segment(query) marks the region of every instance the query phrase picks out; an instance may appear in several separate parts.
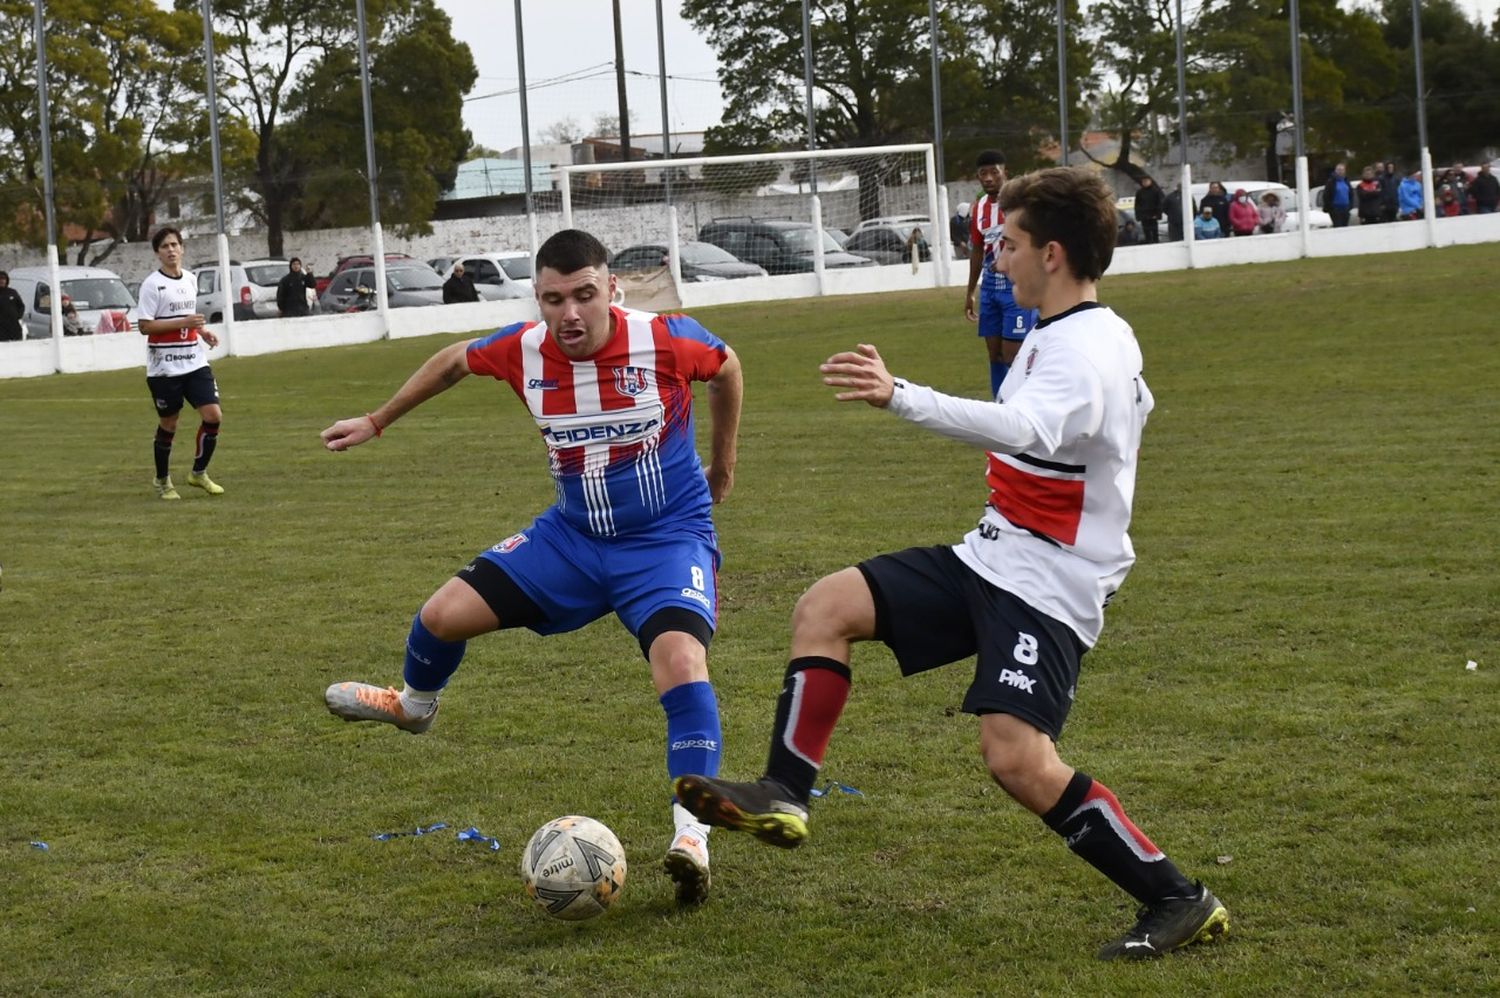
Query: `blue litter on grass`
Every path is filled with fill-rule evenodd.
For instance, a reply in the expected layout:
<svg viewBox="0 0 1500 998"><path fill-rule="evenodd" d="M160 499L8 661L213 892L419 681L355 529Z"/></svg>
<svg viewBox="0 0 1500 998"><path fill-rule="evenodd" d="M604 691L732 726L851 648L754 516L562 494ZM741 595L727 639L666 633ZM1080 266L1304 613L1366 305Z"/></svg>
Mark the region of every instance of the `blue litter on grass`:
<svg viewBox="0 0 1500 998"><path fill-rule="evenodd" d="M821 788L814 788L810 790L810 797L819 798L836 793L861 797L865 796L859 789L831 780Z"/></svg>
<svg viewBox="0 0 1500 998"><path fill-rule="evenodd" d="M47 843L42 841L31 841L30 846L35 849L46 852L49 851L49 847Z"/></svg>
<svg viewBox="0 0 1500 998"><path fill-rule="evenodd" d="M411 831L386 832L373 834L371 838L377 841L386 841L395 838L413 836L421 836L428 833L445 829L449 826L444 822L439 822L426 827L420 826Z"/></svg>
<svg viewBox="0 0 1500 998"><path fill-rule="evenodd" d="M457 833L456 839L461 842L474 841L488 843L491 851L497 851L501 848L498 839L485 835L472 825L467 829Z"/></svg>

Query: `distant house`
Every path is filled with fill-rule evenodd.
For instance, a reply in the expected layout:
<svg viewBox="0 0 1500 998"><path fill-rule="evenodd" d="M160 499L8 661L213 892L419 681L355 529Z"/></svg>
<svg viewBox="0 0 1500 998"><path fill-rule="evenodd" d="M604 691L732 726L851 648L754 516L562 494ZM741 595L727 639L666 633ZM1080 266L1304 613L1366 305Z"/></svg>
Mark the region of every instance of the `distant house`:
<svg viewBox="0 0 1500 998"><path fill-rule="evenodd" d="M524 161L518 158L483 157L460 164L452 189L440 196L434 211L434 220L525 213L526 174ZM534 194L556 190L556 164L539 162L534 157L531 167L531 187Z"/></svg>

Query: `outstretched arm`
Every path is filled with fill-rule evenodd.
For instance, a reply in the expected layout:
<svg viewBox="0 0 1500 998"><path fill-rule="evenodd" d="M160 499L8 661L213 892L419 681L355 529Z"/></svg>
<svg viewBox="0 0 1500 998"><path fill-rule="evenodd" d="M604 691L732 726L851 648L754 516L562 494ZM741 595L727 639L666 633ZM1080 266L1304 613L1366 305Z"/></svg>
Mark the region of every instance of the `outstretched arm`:
<svg viewBox="0 0 1500 998"><path fill-rule="evenodd" d="M452 386L471 373L467 361L467 350L473 340L453 343L436 353L418 369L388 401L372 412L362 416L341 420L323 431L320 436L328 450L342 451L380 435L388 426L407 412Z"/></svg>
<svg viewBox="0 0 1500 998"><path fill-rule="evenodd" d="M707 475L712 500L716 503L722 502L732 489L734 470L737 458L737 437L743 393L743 383L741 365L734 351L726 346L726 358L715 376L708 381L708 399L712 425L711 460Z"/></svg>

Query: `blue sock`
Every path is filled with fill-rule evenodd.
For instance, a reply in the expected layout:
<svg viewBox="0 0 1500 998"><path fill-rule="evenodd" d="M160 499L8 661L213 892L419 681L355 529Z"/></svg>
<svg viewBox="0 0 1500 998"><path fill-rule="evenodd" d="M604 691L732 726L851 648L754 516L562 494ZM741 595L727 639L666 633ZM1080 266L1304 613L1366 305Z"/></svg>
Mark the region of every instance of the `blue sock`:
<svg viewBox="0 0 1500 998"><path fill-rule="evenodd" d="M999 361L990 361L991 398L998 396L1000 387L1010 368L1009 364Z"/></svg>
<svg viewBox="0 0 1500 998"><path fill-rule="evenodd" d="M403 676L405 683L414 690L434 692L442 689L461 662L466 646L465 641L449 642L437 638L422 624L420 611L414 618L407 642Z"/></svg>
<svg viewBox="0 0 1500 998"><path fill-rule="evenodd" d="M721 729L716 699L711 684L705 680L678 685L660 696L660 702L666 715L667 769L670 778L691 774L716 776L719 770L721 747Z"/></svg>

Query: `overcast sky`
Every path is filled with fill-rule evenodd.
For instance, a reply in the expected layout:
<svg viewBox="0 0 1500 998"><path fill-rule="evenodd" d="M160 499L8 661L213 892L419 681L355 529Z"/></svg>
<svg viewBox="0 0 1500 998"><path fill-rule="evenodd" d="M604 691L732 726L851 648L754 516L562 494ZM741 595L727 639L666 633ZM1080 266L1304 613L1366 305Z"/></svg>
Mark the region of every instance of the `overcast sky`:
<svg viewBox="0 0 1500 998"><path fill-rule="evenodd" d="M534 144L548 127L569 117L589 132L596 116L617 114L611 0L522 0L530 128ZM465 106L465 121L476 143L503 150L521 143L514 0L436 0L453 18L455 37L470 44L480 76ZM719 122L723 105L716 58L707 44L680 16L681 0L662 0L668 83L668 122L672 132L699 131ZM661 122L655 0L621 0L628 100L634 134L660 134ZM1460 6L1490 24L1500 0L1460 0Z"/></svg>

